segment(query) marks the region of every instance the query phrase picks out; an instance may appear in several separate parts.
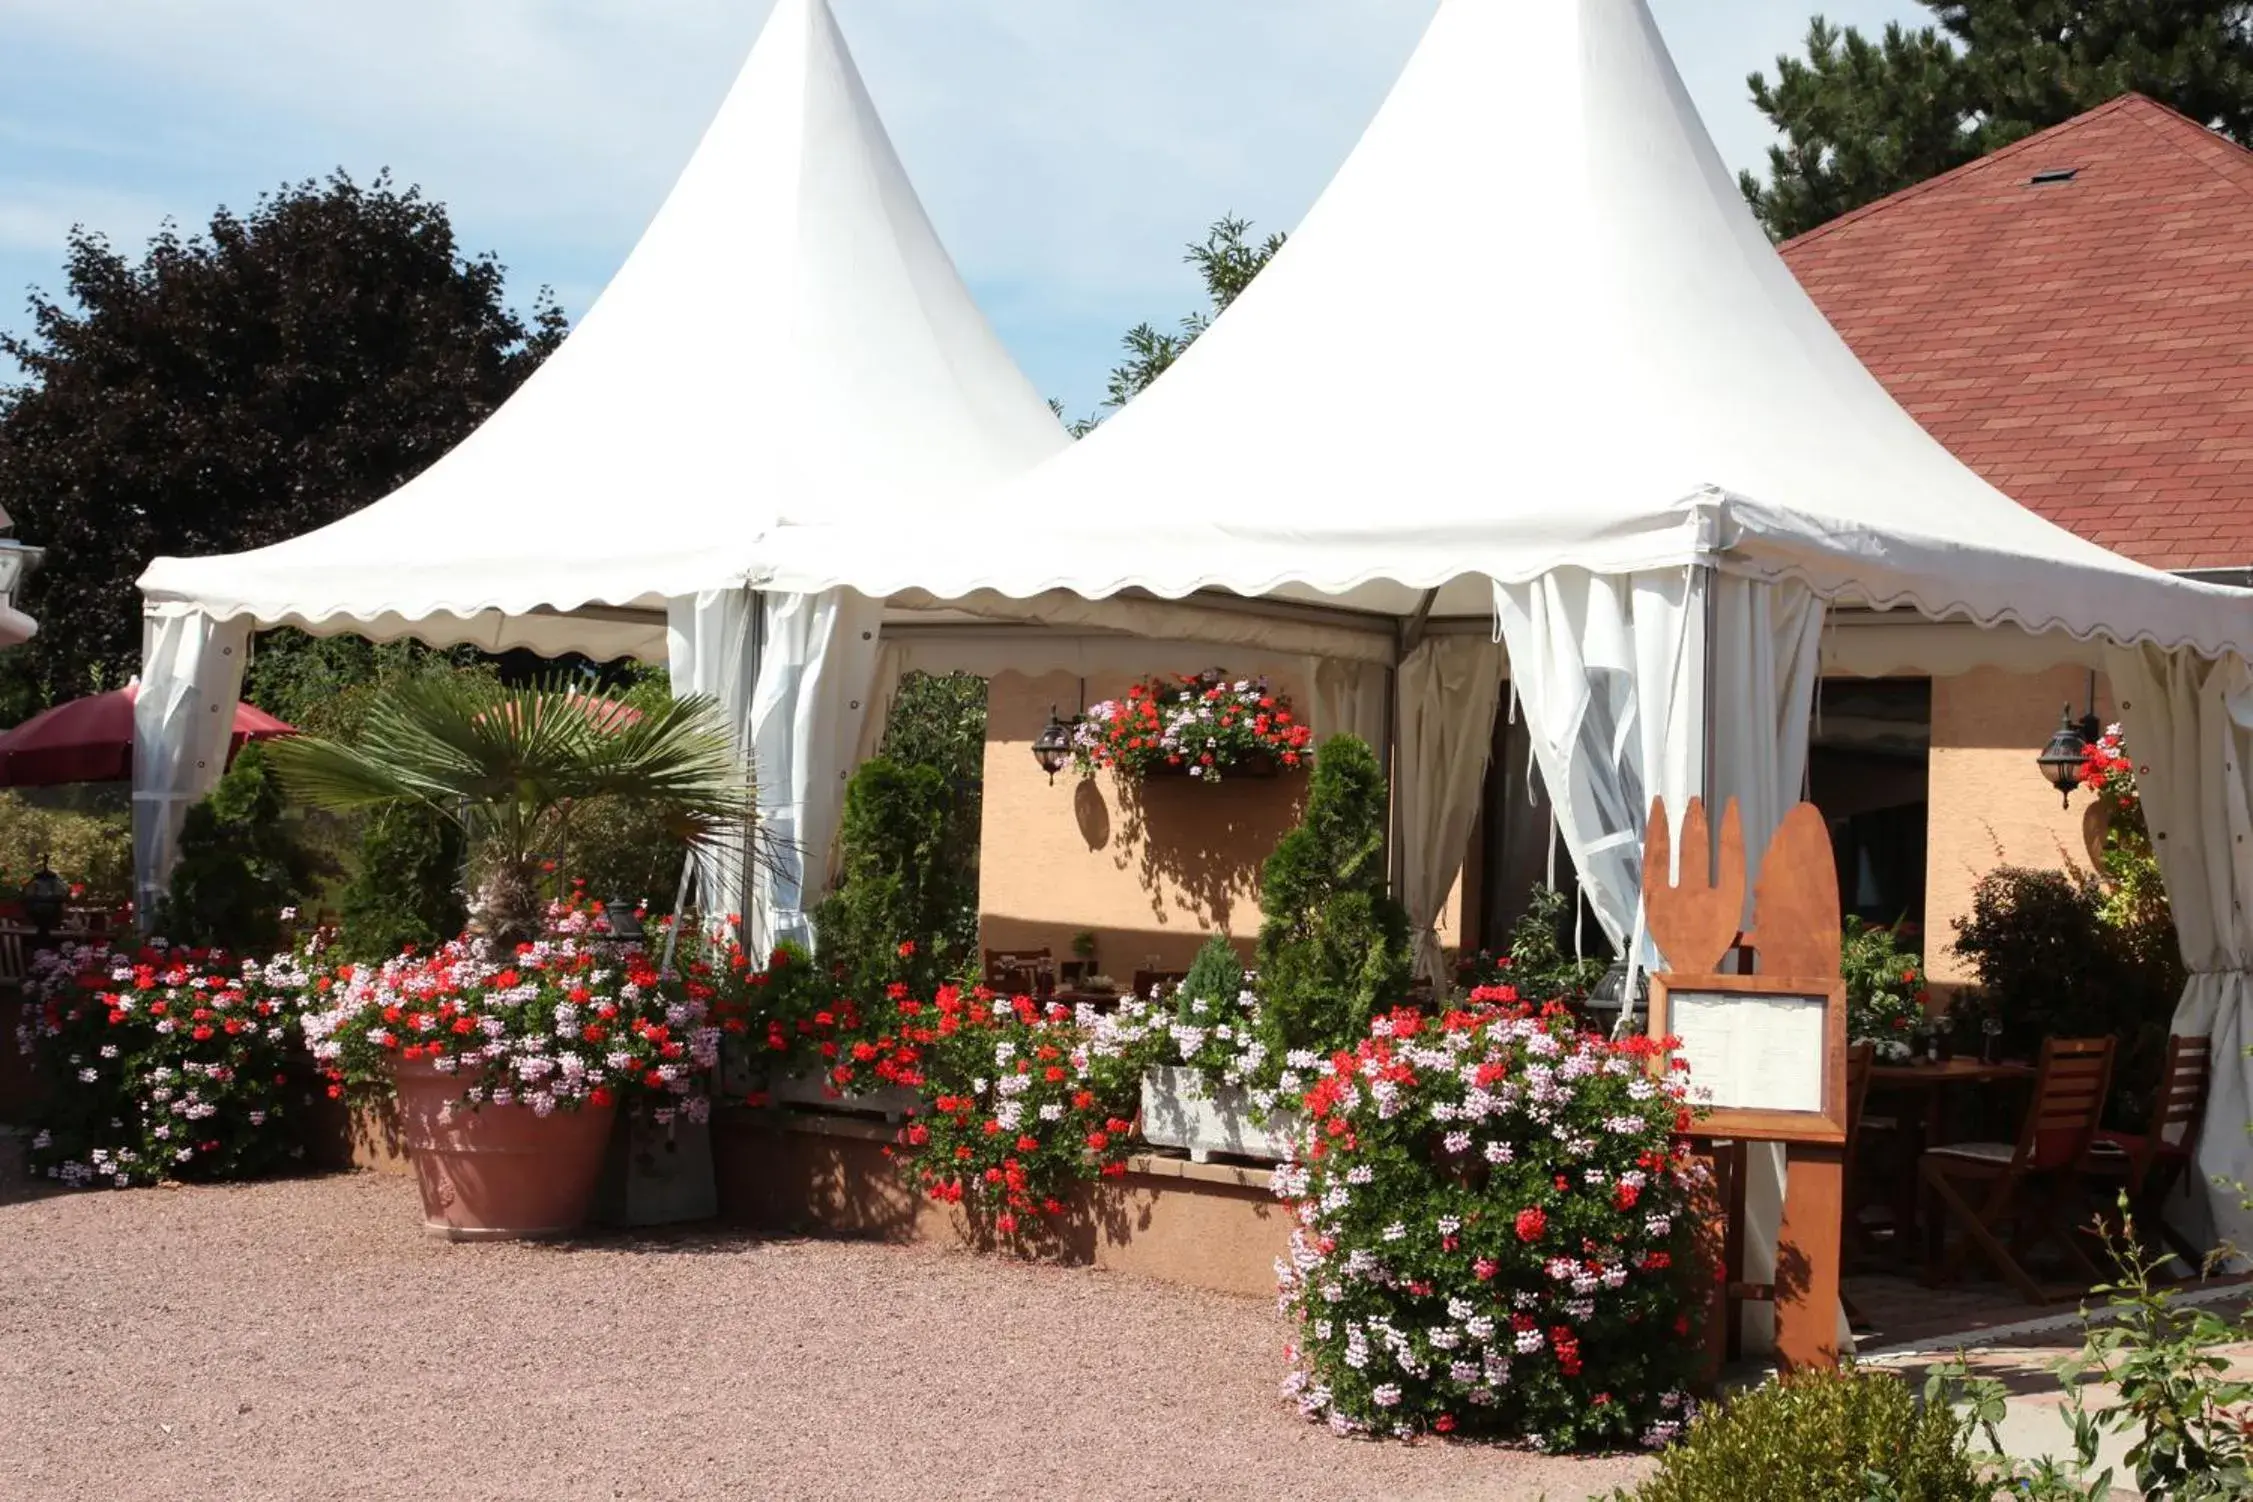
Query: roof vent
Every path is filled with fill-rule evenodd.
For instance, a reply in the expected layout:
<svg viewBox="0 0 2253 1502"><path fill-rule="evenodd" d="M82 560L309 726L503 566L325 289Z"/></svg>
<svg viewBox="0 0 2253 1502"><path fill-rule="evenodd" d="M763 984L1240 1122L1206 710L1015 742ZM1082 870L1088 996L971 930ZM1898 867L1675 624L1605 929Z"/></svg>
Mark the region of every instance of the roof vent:
<svg viewBox="0 0 2253 1502"><path fill-rule="evenodd" d="M2030 185L2042 185L2069 182L2075 179L2079 168L2058 168L2037 172L2028 180Z"/></svg>

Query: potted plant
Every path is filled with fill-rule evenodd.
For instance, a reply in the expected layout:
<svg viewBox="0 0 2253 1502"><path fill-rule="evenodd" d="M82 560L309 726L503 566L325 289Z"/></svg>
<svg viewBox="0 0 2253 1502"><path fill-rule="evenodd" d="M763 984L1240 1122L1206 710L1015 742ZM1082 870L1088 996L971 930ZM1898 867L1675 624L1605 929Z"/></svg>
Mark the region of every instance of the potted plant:
<svg viewBox="0 0 2253 1502"><path fill-rule="evenodd" d="M1073 734L1073 761L1084 777L1106 767L1125 780L1163 776L1182 776L1212 784L1231 776L1264 776L1312 765L1314 758L1310 727L1295 718L1289 697L1274 693L1265 677L1234 679L1218 668L1201 673L1151 678L1131 685L1124 700L1100 702L1088 709Z"/></svg>
<svg viewBox="0 0 2253 1502"><path fill-rule="evenodd" d="M649 1094L664 1117L702 1114L695 1072L714 1063L718 1036L702 1024L702 1004L656 973L638 947L609 938L597 905L550 909L548 853L566 848L573 812L606 799L629 799L657 813L686 846L743 832L752 809L749 781L708 699L684 698L634 712L618 701L547 686L512 690L460 673L391 684L370 710L356 745L300 736L273 748L286 789L310 802L339 810L421 806L460 825L470 853L473 934L430 953L406 952L376 967L347 967L318 977L306 1033L337 1087L396 1094L430 1229L459 1238L501 1238L569 1232L588 1213L617 1107Z"/></svg>
<svg viewBox="0 0 2253 1502"><path fill-rule="evenodd" d="M1850 1043L1873 1042L1880 1062L1899 1062L1925 1050L1927 993L1920 956L1902 946L1894 928L1872 925L1850 915L1843 922L1841 946L1841 971L1848 999L1848 1034Z"/></svg>
<svg viewBox="0 0 2253 1502"><path fill-rule="evenodd" d="M486 936L455 940L426 953L407 952L376 966L320 967L318 950L310 957L304 1030L314 1057L336 1090L387 1092L395 1096L404 1140L415 1162L427 1229L452 1239L509 1239L566 1234L581 1226L592 1203L614 1117L621 1103L645 1100L659 1124L705 1118L701 1076L716 1063L718 1038L701 1005L663 981L641 948L610 938L598 907L558 905L544 939L508 950Z"/></svg>

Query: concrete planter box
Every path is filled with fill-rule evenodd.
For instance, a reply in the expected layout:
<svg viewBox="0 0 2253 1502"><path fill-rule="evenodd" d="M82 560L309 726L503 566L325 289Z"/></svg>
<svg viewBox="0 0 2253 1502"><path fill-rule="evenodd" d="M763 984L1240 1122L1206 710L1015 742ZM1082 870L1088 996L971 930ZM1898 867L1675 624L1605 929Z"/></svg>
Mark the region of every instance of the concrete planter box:
<svg viewBox="0 0 2253 1502"><path fill-rule="evenodd" d="M837 1112L880 1115L887 1121L898 1122L922 1109L920 1095L906 1087L887 1085L866 1092L837 1096L830 1094L819 1077L799 1076L777 1076L768 1085L769 1097L776 1103Z"/></svg>
<svg viewBox="0 0 2253 1502"><path fill-rule="evenodd" d="M1296 1113L1280 1110L1259 1118L1243 1088L1209 1085L1196 1070L1176 1065L1146 1069L1141 1080L1141 1133L1149 1144L1186 1150L1194 1163L1206 1163L1215 1151L1270 1162L1291 1158L1299 1124Z"/></svg>

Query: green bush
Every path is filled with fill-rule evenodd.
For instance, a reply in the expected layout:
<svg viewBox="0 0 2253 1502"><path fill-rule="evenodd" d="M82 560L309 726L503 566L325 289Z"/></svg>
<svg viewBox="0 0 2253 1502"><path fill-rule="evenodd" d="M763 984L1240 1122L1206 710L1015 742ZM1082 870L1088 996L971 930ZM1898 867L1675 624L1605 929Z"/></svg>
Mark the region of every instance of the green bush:
<svg viewBox="0 0 2253 1502"><path fill-rule="evenodd" d="M282 910L298 906L321 874L314 858L297 837L279 787L259 746L246 746L209 796L188 810L179 840L178 859L159 912L157 930L175 943L222 948L236 954L255 954L279 948L283 938Z"/></svg>
<svg viewBox="0 0 2253 1502"><path fill-rule="evenodd" d="M0 791L0 898L12 896L44 862L62 878L83 889L79 899L93 905L121 905L132 897L132 841L129 811L97 812L37 807L13 790Z"/></svg>
<svg viewBox="0 0 2253 1502"><path fill-rule="evenodd" d="M1260 902L1265 917L1258 942L1261 1000L1271 1037L1271 1057L1279 1064L1291 1050L1327 1051L1351 1046L1365 1035L1372 1013L1405 1000L1411 969L1407 916L1388 893L1385 860L1387 790L1382 768L1367 744L1349 735L1326 741L1312 774L1301 825L1285 835L1263 866Z"/></svg>
<svg viewBox="0 0 2253 1502"><path fill-rule="evenodd" d="M2107 920L2112 896L2095 877L2079 871L2004 866L1987 873L1974 888L1971 914L1955 921L1955 951L1973 965L1985 1006L2001 1021L2005 1050L2026 1055L2048 1037L2114 1036L2119 1043L2108 1123L2141 1129L2164 1052L2166 1030L2181 986L2180 960L2172 945L2155 945L2146 931Z"/></svg>
<svg viewBox="0 0 2253 1502"><path fill-rule="evenodd" d="M1992 1495L1969 1451L1970 1434L1949 1408L1923 1406L1905 1382L1892 1374L1844 1369L1835 1373L1805 1372L1766 1384L1704 1411L1681 1443L1662 1454L1657 1473L1633 1492L1615 1495L1633 1502L1867 1502L1875 1497L1912 1502L1984 1502Z"/></svg>
<svg viewBox="0 0 2253 1502"><path fill-rule="evenodd" d="M814 912L819 959L864 997L898 980L924 992L949 970L948 937L961 896L946 853L951 807L947 777L934 766L899 764L880 757L863 764L848 787L841 829L841 869L838 887Z"/></svg>
<svg viewBox="0 0 2253 1502"><path fill-rule="evenodd" d="M1183 1002L1198 998L1211 1003L1234 1003L1244 988L1245 968L1233 942L1224 934L1211 935L1195 956L1175 995Z"/></svg>
<svg viewBox="0 0 2253 1502"><path fill-rule="evenodd" d="M409 945L428 949L461 933L466 914L459 890L463 847L455 825L428 810L404 804L375 809L364 820L351 878L341 894L338 951L348 957L373 961L389 958Z"/></svg>

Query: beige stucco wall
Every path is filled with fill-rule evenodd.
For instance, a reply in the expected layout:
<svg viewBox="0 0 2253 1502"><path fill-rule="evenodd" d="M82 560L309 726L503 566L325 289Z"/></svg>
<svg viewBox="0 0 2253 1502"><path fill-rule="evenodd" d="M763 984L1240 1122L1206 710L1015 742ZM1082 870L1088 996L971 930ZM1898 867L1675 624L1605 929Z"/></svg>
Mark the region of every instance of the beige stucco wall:
<svg viewBox="0 0 2253 1502"><path fill-rule="evenodd" d="M1136 968L1184 969L1210 932L1227 932L1248 951L1262 921L1255 892L1259 868L1278 840L1297 820L1307 779L1299 775L1237 780L1210 788L1185 779L1153 779L1127 798L1108 773L1086 781L1067 769L1051 784L1030 751L1053 706L1067 717L1081 702L1077 676L1004 673L989 680L980 881L982 943L994 949L1047 948L1059 959L1069 958L1074 934L1095 932L1100 967L1123 983ZM1137 674L1086 679L1087 703L1123 695ZM1305 705L1307 685L1281 673L1270 678L1276 690ZM1442 942L1453 945L1460 894L1441 919Z"/></svg>
<svg viewBox="0 0 2253 1502"><path fill-rule="evenodd" d="M2001 864L2047 867L2087 864L2080 828L2086 795L2076 795L2070 808L2062 807L2058 792L2041 781L2034 759L2058 725L2060 706L2070 704L2076 718L2088 708L2088 670L2068 667L2033 676L1985 670L1933 681L1927 860L1926 961L1931 977L1940 982L1966 982L1970 971L1949 950L1956 919L1969 913L1972 889L1983 874ZM2117 718L2107 684L2099 675L2096 712L2107 723Z"/></svg>

